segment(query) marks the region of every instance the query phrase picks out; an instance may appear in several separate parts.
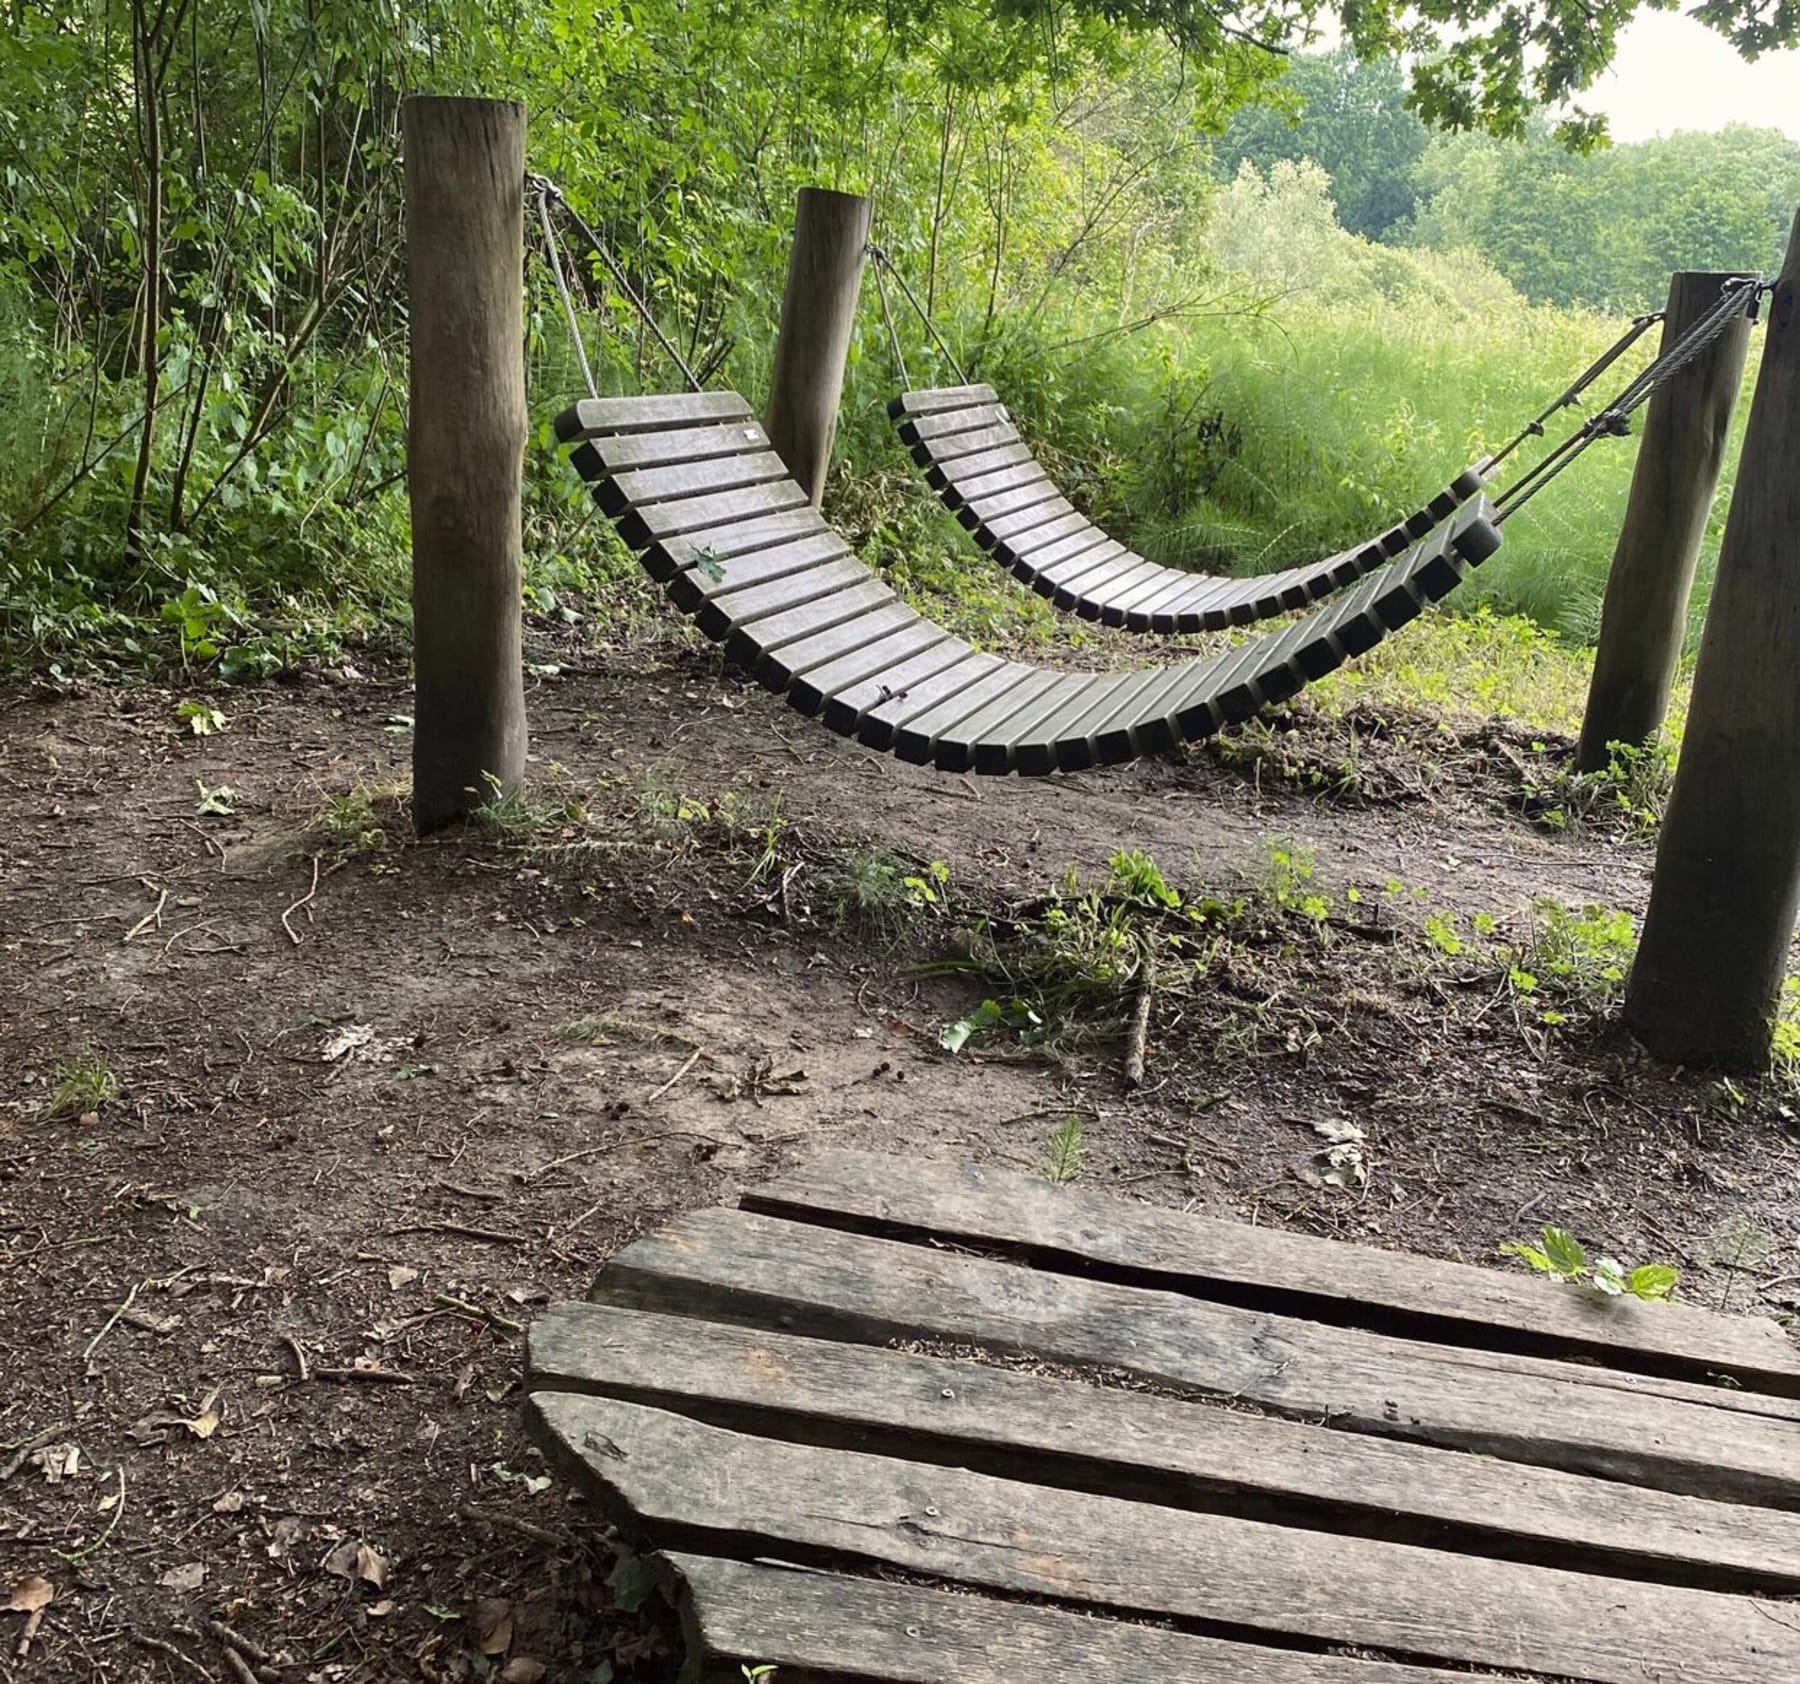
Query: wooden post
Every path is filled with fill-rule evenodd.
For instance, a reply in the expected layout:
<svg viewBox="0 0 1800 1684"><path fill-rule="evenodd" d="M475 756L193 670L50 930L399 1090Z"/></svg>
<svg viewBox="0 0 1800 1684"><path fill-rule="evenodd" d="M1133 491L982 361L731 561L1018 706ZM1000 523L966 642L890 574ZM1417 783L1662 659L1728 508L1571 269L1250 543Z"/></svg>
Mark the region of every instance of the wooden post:
<svg viewBox="0 0 1800 1684"><path fill-rule="evenodd" d="M816 508L820 503L837 427L843 381L872 215L872 201L867 197L817 188L803 188L799 194L794 238L775 353L765 428L773 446Z"/></svg>
<svg viewBox="0 0 1800 1684"><path fill-rule="evenodd" d="M1646 746L1663 724L1672 681L1685 639L1691 584L1718 480L1752 327L1741 317L1652 396L1647 408L1626 514L1605 592L1599 640L1576 760L1579 771L1598 771L1608 764L1610 743ZM1686 272L1671 276L1661 347L1666 351L1718 302L1729 275Z"/></svg>
<svg viewBox="0 0 1800 1684"><path fill-rule="evenodd" d="M1767 336L1699 657L1682 751L1660 841L1650 901L1625 1000L1624 1019L1650 1053L1667 1060L1749 1071L1765 1069L1800 898L1800 221L1798 216L1783 270L1767 307Z"/></svg>
<svg viewBox="0 0 1800 1684"><path fill-rule="evenodd" d="M527 427L522 326L524 107L513 102L412 96L403 107L411 355L408 472L413 531L413 599L416 689L413 762L413 818L419 835L439 829L522 782L527 740L521 649L522 581L521 479Z"/></svg>

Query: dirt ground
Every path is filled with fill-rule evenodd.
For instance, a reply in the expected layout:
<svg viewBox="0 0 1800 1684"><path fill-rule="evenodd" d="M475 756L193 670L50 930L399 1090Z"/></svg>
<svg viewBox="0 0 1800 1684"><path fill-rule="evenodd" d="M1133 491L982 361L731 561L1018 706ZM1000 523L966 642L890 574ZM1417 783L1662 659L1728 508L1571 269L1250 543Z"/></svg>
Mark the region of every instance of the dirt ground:
<svg viewBox="0 0 1800 1684"><path fill-rule="evenodd" d="M539 804L502 828L401 845L409 695L400 677L336 671L216 696L228 728L197 738L164 690L0 697L0 1600L49 1605L0 1614L0 1680L668 1680L674 1668L660 1621L619 1607L610 1540L546 1472L518 1426L523 1327L546 1301L581 1294L612 1251L681 1209L716 1202L827 1143L1038 1166L1061 1118L1083 1118L1089 1184L1228 1216L1491 1263L1499 1242L1555 1220L1625 1259L1680 1265L1685 1297L1739 1311L1800 1309L1800 1140L1786 1092L1659 1069L1617 1034L1546 1032L1471 962L1425 951L1419 908L1518 920L1537 897L1642 909L1650 846L1603 828L1548 835L1518 814L1518 744L1497 728L1294 714L1283 758L1337 766L1355 732L1361 789L1330 800L1229 747L1068 780L981 782L914 769L838 741L679 641L600 654L530 689ZM953 920L931 918L894 946L832 916L834 863L865 844L946 866L961 909L1005 910L1135 847L1181 882L1254 884L1278 837L1312 851L1324 890L1404 884L1407 912L1379 937L1266 942L1157 1013L1144 1088L1127 1094L1110 1039L1058 1060L941 1050L936 1032L982 997L967 981L916 975ZM116 1096L47 1118L59 1070L92 1053L118 1078ZM1367 1183L1339 1188L1322 1175L1320 1121L1361 1126ZM361 790L387 829L350 837Z"/></svg>

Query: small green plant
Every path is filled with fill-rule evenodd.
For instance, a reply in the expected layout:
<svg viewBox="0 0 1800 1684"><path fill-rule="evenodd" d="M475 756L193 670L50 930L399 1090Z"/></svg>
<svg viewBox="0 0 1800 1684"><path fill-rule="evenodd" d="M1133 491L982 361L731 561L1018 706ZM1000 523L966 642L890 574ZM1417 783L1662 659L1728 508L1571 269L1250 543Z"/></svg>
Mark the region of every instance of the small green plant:
<svg viewBox="0 0 1800 1684"><path fill-rule="evenodd" d="M98 1111L103 1104L117 1097L120 1087L117 1076L101 1055L91 1050L55 1068L52 1093L40 1112L41 1120L48 1121L84 1116Z"/></svg>
<svg viewBox="0 0 1800 1684"><path fill-rule="evenodd" d="M1268 841L1261 886L1268 900L1281 912L1296 915L1318 925L1323 925L1330 913L1329 900L1314 887L1315 857L1311 851L1295 844L1291 839L1278 838Z"/></svg>
<svg viewBox="0 0 1800 1684"><path fill-rule="evenodd" d="M1535 903L1531 938L1521 950L1499 949L1508 962L1508 985L1514 996L1534 1002L1540 1022L1550 1027L1567 1022L1572 1016L1597 1017L1614 1005L1622 993L1636 947L1636 929L1629 913L1588 904L1576 911L1551 898Z"/></svg>
<svg viewBox="0 0 1800 1684"><path fill-rule="evenodd" d="M761 1664L757 1665L743 1664L740 1669L745 1684L773 1684L777 1676L777 1668L770 1664Z"/></svg>
<svg viewBox="0 0 1800 1684"><path fill-rule="evenodd" d="M1085 1164L1086 1146L1080 1117L1071 1114L1052 1131L1048 1139L1043 1171L1046 1178L1054 1184L1065 1185L1079 1179Z"/></svg>
<svg viewBox="0 0 1800 1684"><path fill-rule="evenodd" d="M886 941L897 941L926 917L943 913L950 897L950 868L942 861L912 862L880 849L852 849L826 875L832 885L833 911L837 923L866 932Z"/></svg>
<svg viewBox="0 0 1800 1684"><path fill-rule="evenodd" d="M328 859L332 866L339 866L357 856L382 853L390 848L390 836L376 807L373 791L362 787L331 795L318 816L318 826L329 840Z"/></svg>
<svg viewBox="0 0 1800 1684"><path fill-rule="evenodd" d="M192 735L205 736L222 732L227 728L228 722L226 715L218 709L204 702L189 699L179 703L176 709L177 719L186 725Z"/></svg>
<svg viewBox="0 0 1800 1684"><path fill-rule="evenodd" d="M1522 798L1527 817L1553 831L1607 820L1634 835L1652 835L1661 822L1673 780L1675 754L1671 744L1661 739L1643 748L1622 742L1608 744L1608 765L1594 772L1579 772L1565 762L1552 758L1551 744L1541 740L1531 743L1533 758L1522 778Z"/></svg>
<svg viewBox="0 0 1800 1684"><path fill-rule="evenodd" d="M1518 1257L1536 1272L1556 1281L1586 1286L1605 1297L1631 1296L1644 1301L1669 1300L1679 1280L1678 1270L1664 1264L1643 1264L1629 1270L1609 1255L1590 1260L1586 1248L1565 1229L1547 1224L1540 1232L1538 1243L1516 1239L1501 1244L1501 1254Z"/></svg>

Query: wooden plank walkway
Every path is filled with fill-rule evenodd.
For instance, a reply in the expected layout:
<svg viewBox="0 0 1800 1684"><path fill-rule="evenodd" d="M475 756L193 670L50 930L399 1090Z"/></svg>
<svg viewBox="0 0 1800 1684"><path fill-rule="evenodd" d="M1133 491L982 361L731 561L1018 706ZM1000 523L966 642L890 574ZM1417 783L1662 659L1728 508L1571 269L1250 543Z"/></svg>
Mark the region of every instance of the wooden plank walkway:
<svg viewBox="0 0 1800 1684"><path fill-rule="evenodd" d="M780 1681L1035 1684L1050 1677L1212 1684L1433 1684L1502 1676L1612 1684L1800 1684L1800 1346L1771 1322L1669 1306L1590 1302L1582 1292L1522 1276L1208 1220L998 1170L837 1152L745 1197L742 1209L697 1211L618 1254L586 1303L553 1306L530 1330L528 1418L538 1442L640 1547L660 1553L700 1677L741 1684L743 1666L776 1665Z"/></svg>

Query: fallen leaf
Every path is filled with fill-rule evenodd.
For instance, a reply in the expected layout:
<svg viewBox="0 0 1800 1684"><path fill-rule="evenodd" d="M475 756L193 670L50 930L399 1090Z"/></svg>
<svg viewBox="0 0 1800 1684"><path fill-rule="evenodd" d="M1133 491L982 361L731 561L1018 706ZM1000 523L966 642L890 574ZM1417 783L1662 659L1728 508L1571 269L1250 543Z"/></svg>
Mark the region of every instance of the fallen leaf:
<svg viewBox="0 0 1800 1684"><path fill-rule="evenodd" d="M487 1656L503 1655L510 1647L513 1635L513 1615L511 1601L501 1598L480 1598L475 1603L471 1619L480 1653Z"/></svg>
<svg viewBox="0 0 1800 1684"><path fill-rule="evenodd" d="M385 1618L393 1612L396 1605L392 1599L383 1599L369 1605L365 1611L370 1618Z"/></svg>
<svg viewBox="0 0 1800 1684"><path fill-rule="evenodd" d="M373 1028L369 1025L348 1024L335 1029L325 1037L321 1047L321 1056L327 1062L335 1062L354 1050L367 1045L373 1037Z"/></svg>
<svg viewBox="0 0 1800 1684"><path fill-rule="evenodd" d="M527 1656L517 1656L510 1659L499 1674L500 1684L538 1684L546 1676L547 1668L543 1662Z"/></svg>
<svg viewBox="0 0 1800 1684"><path fill-rule="evenodd" d="M74 1477L79 1471L81 1463L81 1450L73 1441L61 1444L46 1446L32 1453L30 1460L41 1469L47 1482L54 1485L65 1478Z"/></svg>
<svg viewBox="0 0 1800 1684"><path fill-rule="evenodd" d="M388 1269L388 1280L391 1290L397 1291L419 1278L420 1273L418 1269L396 1264Z"/></svg>
<svg viewBox="0 0 1800 1684"><path fill-rule="evenodd" d="M206 1565L200 1561L172 1568L156 1581L162 1586L178 1592L190 1592L199 1589L205 1580L207 1573Z"/></svg>
<svg viewBox="0 0 1800 1684"><path fill-rule="evenodd" d="M358 1543L354 1573L358 1579L379 1590L384 1587L388 1568L388 1561L382 1554L366 1544Z"/></svg>
<svg viewBox="0 0 1800 1684"><path fill-rule="evenodd" d="M210 1439L219 1427L221 1418L216 1410L208 1408L195 1418L182 1421L181 1425L194 1436L203 1440Z"/></svg>
<svg viewBox="0 0 1800 1684"><path fill-rule="evenodd" d="M30 1575L21 1580L14 1586L7 1602L0 1606L0 1611L34 1613L46 1607L55 1599L56 1589L52 1582L38 1575Z"/></svg>
<svg viewBox="0 0 1800 1684"><path fill-rule="evenodd" d="M228 1514L240 1512L246 1503L243 1492L234 1490L225 1493L214 1502L211 1509L216 1513Z"/></svg>

